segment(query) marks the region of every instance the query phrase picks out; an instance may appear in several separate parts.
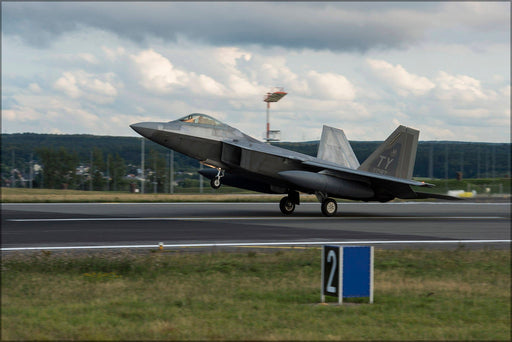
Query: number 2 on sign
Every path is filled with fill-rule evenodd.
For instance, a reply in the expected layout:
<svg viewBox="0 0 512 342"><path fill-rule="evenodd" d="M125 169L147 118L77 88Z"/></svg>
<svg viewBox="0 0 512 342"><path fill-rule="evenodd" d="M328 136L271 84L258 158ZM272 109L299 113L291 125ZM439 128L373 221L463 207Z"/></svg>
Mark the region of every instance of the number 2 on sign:
<svg viewBox="0 0 512 342"><path fill-rule="evenodd" d="M331 270L330 273L327 284L327 292L330 293L336 293L336 287L332 285L337 263L336 252L335 254L334 250L330 250L327 257L327 262L332 262Z"/></svg>

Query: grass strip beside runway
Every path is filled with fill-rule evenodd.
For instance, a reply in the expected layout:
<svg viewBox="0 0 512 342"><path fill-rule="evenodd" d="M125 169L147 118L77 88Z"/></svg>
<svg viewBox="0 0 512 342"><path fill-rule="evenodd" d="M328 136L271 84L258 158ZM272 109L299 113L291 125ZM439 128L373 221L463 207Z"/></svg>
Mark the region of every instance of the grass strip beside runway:
<svg viewBox="0 0 512 342"><path fill-rule="evenodd" d="M204 192L200 194L199 188L180 189L178 193L171 194L165 193L149 193L149 188L145 194L124 192L104 191L92 191L45 189L13 188L1 187L0 202L5 203L100 203L110 202L123 203L148 202L278 202L284 196L280 194L263 194L239 189L223 185L219 190L214 190L205 185ZM477 180L458 181L446 180L425 180L437 186L433 188L422 188L420 191L444 194L450 189L477 189L480 197L491 199L495 196L502 198L510 198L510 179L481 179ZM301 194L301 202L317 202L316 195ZM484 193L487 188L493 191L488 194Z"/></svg>
<svg viewBox="0 0 512 342"><path fill-rule="evenodd" d="M310 248L259 253L254 251L193 253L189 250L181 251L98 252L89 254L57 252L7 253L2 257L2 309L1 340L207 340L211 339L260 340L488 340L510 340L510 328L510 250L494 250L375 250L375 304L318 305L320 297L320 249Z"/></svg>
<svg viewBox="0 0 512 342"><path fill-rule="evenodd" d="M277 202L284 196L280 195L261 194L252 192L240 193L224 193L213 192L209 189L202 194L197 191L193 193L165 194L158 194L148 193L144 194L121 192L95 191L64 190L42 189L36 189L2 188L1 195L1 203L117 203L162 202ZM315 195L302 195L300 201L309 202L317 202Z"/></svg>

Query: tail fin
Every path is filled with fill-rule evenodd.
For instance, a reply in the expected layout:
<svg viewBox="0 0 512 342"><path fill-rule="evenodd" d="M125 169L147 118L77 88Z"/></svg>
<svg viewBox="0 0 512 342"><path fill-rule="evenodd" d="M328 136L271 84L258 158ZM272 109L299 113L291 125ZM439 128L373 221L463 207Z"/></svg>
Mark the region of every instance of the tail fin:
<svg viewBox="0 0 512 342"><path fill-rule="evenodd" d="M359 168L359 170L392 176L405 179L411 179L412 177L415 161L419 135L419 131L414 129L403 126L399 126L363 163Z"/></svg>
<svg viewBox="0 0 512 342"><path fill-rule="evenodd" d="M359 167L359 163L343 131L335 128L323 125L323 129L321 139L317 155L317 158L332 162L345 167L356 169Z"/></svg>

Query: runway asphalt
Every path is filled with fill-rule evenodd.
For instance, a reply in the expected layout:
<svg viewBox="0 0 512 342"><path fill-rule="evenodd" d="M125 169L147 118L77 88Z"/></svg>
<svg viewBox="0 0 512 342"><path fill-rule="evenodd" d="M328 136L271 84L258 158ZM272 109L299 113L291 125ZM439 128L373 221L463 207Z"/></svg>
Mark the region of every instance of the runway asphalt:
<svg viewBox="0 0 512 342"><path fill-rule="evenodd" d="M442 245L456 246L461 244L509 248L511 236L510 203L434 202L412 202L408 203L340 203L337 216L328 218L321 215L319 203L302 203L292 216L282 216L276 203L188 203L36 204L2 204L1 251L21 249L141 247L157 246L160 241L166 246L173 246L292 245L306 245L343 242L350 244L392 245L406 247L418 246L430 248Z"/></svg>

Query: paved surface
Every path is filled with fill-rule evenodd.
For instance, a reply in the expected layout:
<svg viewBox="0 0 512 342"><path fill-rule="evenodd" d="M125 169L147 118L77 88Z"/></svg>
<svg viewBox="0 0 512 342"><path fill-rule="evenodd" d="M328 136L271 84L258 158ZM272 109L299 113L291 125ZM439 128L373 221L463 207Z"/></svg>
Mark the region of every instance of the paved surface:
<svg viewBox="0 0 512 342"><path fill-rule="evenodd" d="M411 202L407 203L339 203L338 215L330 218L322 217L319 203L304 203L296 208L294 215L285 217L280 212L277 203L154 203L106 204L2 204L2 248L84 246L155 245L162 241L166 245L179 244L280 243L355 242L381 241L380 243L394 241L407 245L424 241L483 240L511 240L510 203ZM510 243L494 243L479 243L479 245L510 247Z"/></svg>

